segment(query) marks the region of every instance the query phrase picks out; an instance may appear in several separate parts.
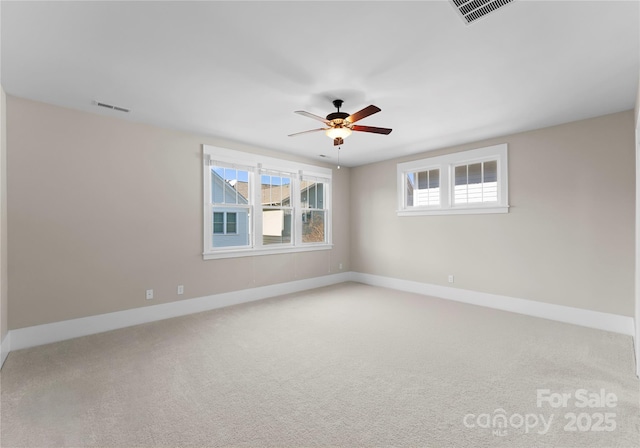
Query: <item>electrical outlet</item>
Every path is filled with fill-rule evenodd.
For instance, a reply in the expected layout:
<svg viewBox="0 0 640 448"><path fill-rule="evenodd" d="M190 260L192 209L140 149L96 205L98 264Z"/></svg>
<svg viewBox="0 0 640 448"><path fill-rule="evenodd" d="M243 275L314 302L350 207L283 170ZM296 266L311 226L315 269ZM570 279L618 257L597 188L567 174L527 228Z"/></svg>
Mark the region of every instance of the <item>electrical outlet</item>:
<svg viewBox="0 0 640 448"><path fill-rule="evenodd" d="M146 290L146 299L149 300L153 299L154 297L154 293L153 289L150 289Z"/></svg>
<svg viewBox="0 0 640 448"><path fill-rule="evenodd" d="M177 294L180 295L184 294L184 285L178 285L177 288Z"/></svg>
<svg viewBox="0 0 640 448"><path fill-rule="evenodd" d="M454 283L454 275L448 275L448 282L450 283Z"/></svg>
<svg viewBox="0 0 640 448"><path fill-rule="evenodd" d="M343 265L341 262L339 265L339 269L342 270L343 269Z"/></svg>

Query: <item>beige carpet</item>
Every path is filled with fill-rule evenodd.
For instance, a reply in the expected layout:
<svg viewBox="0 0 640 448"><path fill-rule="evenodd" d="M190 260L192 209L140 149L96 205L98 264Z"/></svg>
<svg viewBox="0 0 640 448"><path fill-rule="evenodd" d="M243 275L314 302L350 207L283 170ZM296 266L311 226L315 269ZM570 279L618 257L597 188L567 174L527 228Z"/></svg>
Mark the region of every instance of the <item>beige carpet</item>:
<svg viewBox="0 0 640 448"><path fill-rule="evenodd" d="M354 283L348 283L325 288L10 353L1 374L1 447L94 446L104 447L219 446L283 447L298 446L372 447L376 446L461 447L640 447L640 384L634 374L631 337ZM554 399L568 393L567 405L554 408L546 401L537 406L538 393ZM593 397L608 394L608 407ZM578 408L590 396L592 407ZM549 422L546 433L542 421Z"/></svg>

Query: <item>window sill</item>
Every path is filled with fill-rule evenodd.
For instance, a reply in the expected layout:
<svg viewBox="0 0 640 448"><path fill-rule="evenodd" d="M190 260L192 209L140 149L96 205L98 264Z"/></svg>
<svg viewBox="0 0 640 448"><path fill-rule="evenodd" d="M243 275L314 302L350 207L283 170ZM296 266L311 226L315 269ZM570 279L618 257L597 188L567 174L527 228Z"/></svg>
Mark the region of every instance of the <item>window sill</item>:
<svg viewBox="0 0 640 448"><path fill-rule="evenodd" d="M508 206L476 207L467 207L463 208L459 207L453 208L426 209L406 210L397 210L397 216L417 216L440 215L451 215L474 214L493 214L508 213L510 207Z"/></svg>
<svg viewBox="0 0 640 448"><path fill-rule="evenodd" d="M205 260L244 257L280 254L305 252L325 250L329 250L333 248L333 244L307 244L303 246L289 247L281 247L277 248L273 247L257 249L254 248L229 250L203 253L203 259Z"/></svg>

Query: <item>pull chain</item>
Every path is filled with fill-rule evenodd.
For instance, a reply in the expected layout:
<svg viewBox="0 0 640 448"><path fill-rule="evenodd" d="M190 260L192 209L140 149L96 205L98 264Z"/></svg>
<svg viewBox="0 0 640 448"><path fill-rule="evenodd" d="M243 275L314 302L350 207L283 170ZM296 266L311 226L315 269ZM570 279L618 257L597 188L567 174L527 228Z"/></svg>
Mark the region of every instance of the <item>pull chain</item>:
<svg viewBox="0 0 640 448"><path fill-rule="evenodd" d="M340 152L341 146L339 146L338 149L338 162L337 169L339 170L341 168L340 165Z"/></svg>

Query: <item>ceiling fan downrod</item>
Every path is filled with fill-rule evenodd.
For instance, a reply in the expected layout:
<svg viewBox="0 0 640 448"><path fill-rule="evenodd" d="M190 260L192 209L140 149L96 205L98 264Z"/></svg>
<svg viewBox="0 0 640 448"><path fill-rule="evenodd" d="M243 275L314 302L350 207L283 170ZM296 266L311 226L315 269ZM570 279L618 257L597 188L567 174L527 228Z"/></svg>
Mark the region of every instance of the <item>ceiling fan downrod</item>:
<svg viewBox="0 0 640 448"><path fill-rule="evenodd" d="M333 105L337 108L337 112L333 112L327 115L326 120L331 121L337 120L333 124L341 126L344 120L350 116L350 113L340 112L340 109L344 101L340 99L335 99L337 100L333 100Z"/></svg>

